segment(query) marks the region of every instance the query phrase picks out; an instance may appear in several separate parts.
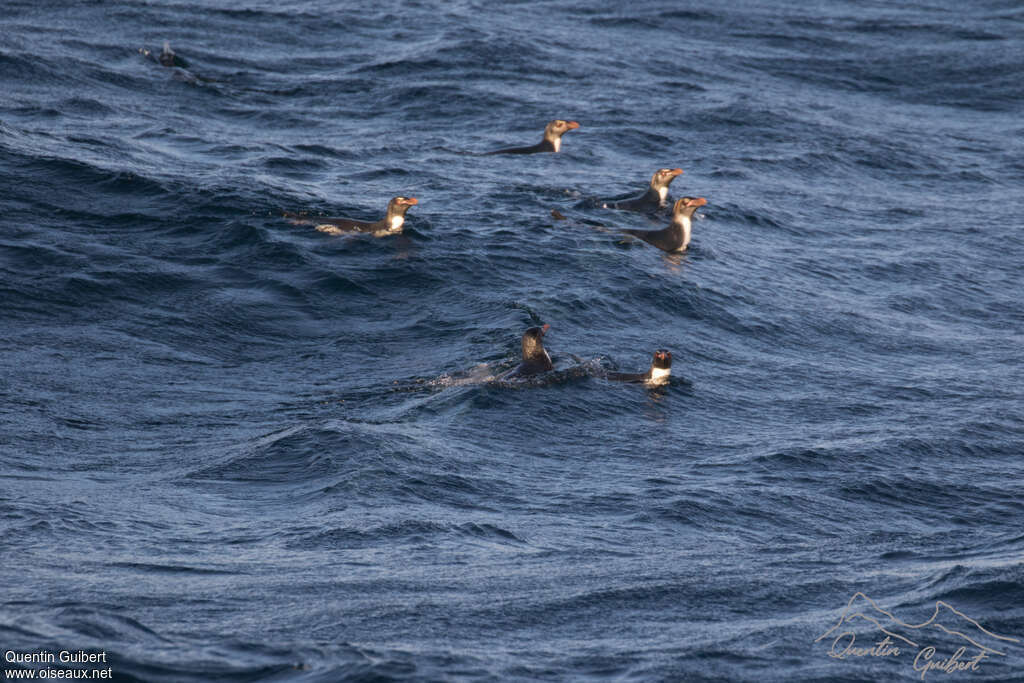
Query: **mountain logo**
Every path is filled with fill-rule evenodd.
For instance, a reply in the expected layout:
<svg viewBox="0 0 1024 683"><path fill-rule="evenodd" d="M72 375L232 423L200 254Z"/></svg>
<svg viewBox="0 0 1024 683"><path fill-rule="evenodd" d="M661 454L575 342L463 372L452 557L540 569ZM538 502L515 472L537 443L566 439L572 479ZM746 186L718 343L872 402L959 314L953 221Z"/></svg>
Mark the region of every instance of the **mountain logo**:
<svg viewBox="0 0 1024 683"><path fill-rule="evenodd" d="M929 671L949 673L964 671L977 671L982 662L992 656L1006 657L1010 645L1021 643L1019 639L994 633L944 601L936 601L931 617L918 625L905 622L881 607L865 593L857 592L849 600L838 622L818 637L814 642L826 641L832 644L827 655L836 659L875 657L899 658L904 655L913 654L913 669L921 674L922 680ZM940 655L936 643L955 649L947 656ZM858 644L858 638L868 639L868 645Z"/></svg>

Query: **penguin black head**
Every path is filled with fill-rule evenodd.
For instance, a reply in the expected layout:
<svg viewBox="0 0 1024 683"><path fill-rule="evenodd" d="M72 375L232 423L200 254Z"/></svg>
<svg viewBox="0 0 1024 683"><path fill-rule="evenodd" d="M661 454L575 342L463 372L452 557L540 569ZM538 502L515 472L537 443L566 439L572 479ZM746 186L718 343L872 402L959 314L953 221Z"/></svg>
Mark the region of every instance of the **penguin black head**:
<svg viewBox="0 0 1024 683"><path fill-rule="evenodd" d="M576 129L580 127L579 123L575 121L567 121L558 119L548 123L544 132L544 139L550 142L554 147L555 152L559 152L562 135L570 130Z"/></svg>
<svg viewBox="0 0 1024 683"><path fill-rule="evenodd" d="M550 363L550 359L546 351L543 346L542 340L544 336L550 328L547 323L540 327L532 327L527 329L524 333L522 339L522 357L524 362L538 361Z"/></svg>
<svg viewBox="0 0 1024 683"><path fill-rule="evenodd" d="M653 174L650 185L654 190L658 191L663 188L667 188L676 177L684 173L681 168L670 169L668 168L660 168Z"/></svg>
<svg viewBox="0 0 1024 683"><path fill-rule="evenodd" d="M418 199L410 197L409 198L398 196L390 200L387 207L387 212L389 216L404 216L409 207L418 204Z"/></svg>
<svg viewBox="0 0 1024 683"><path fill-rule="evenodd" d="M675 218L692 216L696 209L707 204L706 198L699 198L683 197L676 201L673 212Z"/></svg>

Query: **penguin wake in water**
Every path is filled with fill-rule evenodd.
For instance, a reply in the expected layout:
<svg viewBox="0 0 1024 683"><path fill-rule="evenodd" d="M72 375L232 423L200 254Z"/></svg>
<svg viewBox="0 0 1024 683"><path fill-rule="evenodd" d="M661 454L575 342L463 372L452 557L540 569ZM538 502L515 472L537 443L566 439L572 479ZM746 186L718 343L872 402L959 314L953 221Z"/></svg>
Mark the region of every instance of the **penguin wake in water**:
<svg viewBox="0 0 1024 683"><path fill-rule="evenodd" d="M668 192L669 186L676 177L684 173L680 168L671 169L667 168L660 168L653 174L648 188L641 196L624 200L602 202L602 208L609 208L647 212L653 212L667 205Z"/></svg>
<svg viewBox="0 0 1024 683"><path fill-rule="evenodd" d="M385 216L380 220L373 222L361 221L348 218L332 218L310 217L288 212L284 212L284 217L294 224L314 225L318 231L333 235L352 234L356 233L371 234L376 237L380 237L401 233L407 210L418 203L418 199L398 196L391 199L388 204Z"/></svg>
<svg viewBox="0 0 1024 683"><path fill-rule="evenodd" d="M666 252L680 252L686 250L691 238L691 219L696 209L707 204L707 200L703 198L696 198L684 197L676 201L674 206L672 223L666 228L659 230L643 230L627 229L622 231L627 234L636 237Z"/></svg>
<svg viewBox="0 0 1024 683"><path fill-rule="evenodd" d="M487 152L488 155L505 154L527 154L551 152L559 153L562 135L570 130L578 129L580 125L577 121L552 120L545 128L543 138L540 142L532 146L503 149Z"/></svg>
<svg viewBox="0 0 1024 683"><path fill-rule="evenodd" d="M529 328L525 331L521 339L522 361L519 366L499 377L500 381L528 377L551 371L554 367L550 357L543 345L543 338L550 328L547 323L542 326Z"/></svg>
<svg viewBox="0 0 1024 683"><path fill-rule="evenodd" d="M633 383L642 383L650 387L661 386L668 383L671 375L672 354L666 350L660 349L654 352L651 365L647 373L607 373L606 378L610 380Z"/></svg>

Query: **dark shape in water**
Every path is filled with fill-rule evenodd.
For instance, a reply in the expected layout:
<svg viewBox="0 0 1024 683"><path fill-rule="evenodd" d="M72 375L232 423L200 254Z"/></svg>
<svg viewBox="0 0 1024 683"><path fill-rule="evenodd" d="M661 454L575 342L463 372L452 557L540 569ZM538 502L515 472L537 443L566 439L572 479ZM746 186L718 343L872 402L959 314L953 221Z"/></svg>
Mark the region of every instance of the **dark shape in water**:
<svg viewBox="0 0 1024 683"><path fill-rule="evenodd" d="M182 58L178 57L174 51L170 48L169 41L164 41L162 50L159 55L155 55L149 50L144 48L140 48L139 52L145 56L152 59L163 66L168 67L178 67L183 68L188 65Z"/></svg>
<svg viewBox="0 0 1024 683"><path fill-rule="evenodd" d="M513 370L499 378L505 380L531 376L553 370L553 364L548 353L544 348L542 340L550 327L547 323L540 327L531 327L524 332L521 343L522 353L522 363Z"/></svg>

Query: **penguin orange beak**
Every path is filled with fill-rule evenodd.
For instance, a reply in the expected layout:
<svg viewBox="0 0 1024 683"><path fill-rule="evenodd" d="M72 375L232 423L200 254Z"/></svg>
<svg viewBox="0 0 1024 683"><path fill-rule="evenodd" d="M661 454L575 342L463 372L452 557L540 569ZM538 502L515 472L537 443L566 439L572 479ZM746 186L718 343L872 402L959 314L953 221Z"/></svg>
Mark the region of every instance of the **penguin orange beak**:
<svg viewBox="0 0 1024 683"><path fill-rule="evenodd" d="M679 168L672 169L671 174L674 177L681 175L685 172L680 168Z"/></svg>
<svg viewBox="0 0 1024 683"><path fill-rule="evenodd" d="M571 121L567 122L567 129L569 130L576 129L580 127L579 123L575 121Z"/></svg>
<svg viewBox="0 0 1024 683"><path fill-rule="evenodd" d="M706 205L708 203L706 199L702 197L698 198L692 199L685 205L689 206L693 206L698 207Z"/></svg>
<svg viewBox="0 0 1024 683"><path fill-rule="evenodd" d="M418 203L418 199L413 197L411 197L406 199L405 203L408 205L417 205Z"/></svg>
<svg viewBox="0 0 1024 683"><path fill-rule="evenodd" d="M550 324L545 324L541 327L543 334L545 334L546 336L546 334L550 328Z"/></svg>

